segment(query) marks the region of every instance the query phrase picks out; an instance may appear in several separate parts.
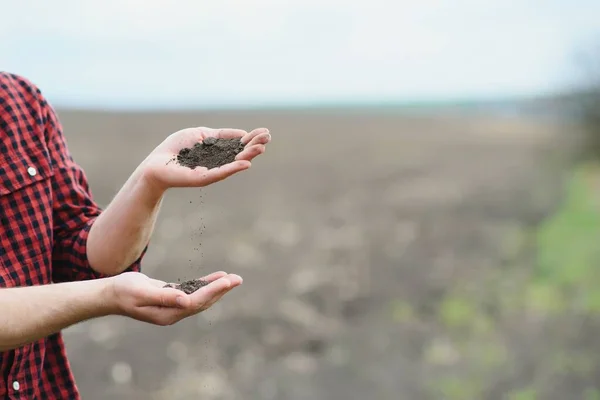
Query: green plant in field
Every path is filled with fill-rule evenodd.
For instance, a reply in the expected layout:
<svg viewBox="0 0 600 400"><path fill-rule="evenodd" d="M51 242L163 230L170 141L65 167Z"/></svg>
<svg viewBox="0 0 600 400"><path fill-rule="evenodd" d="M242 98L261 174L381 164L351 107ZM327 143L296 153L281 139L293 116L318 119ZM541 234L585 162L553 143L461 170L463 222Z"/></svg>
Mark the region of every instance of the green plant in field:
<svg viewBox="0 0 600 400"><path fill-rule="evenodd" d="M474 379L461 379L457 377L447 377L439 380L432 384L430 388L432 394L435 398L439 398L447 400L457 400L478 399L482 397L483 390L481 386L481 382Z"/></svg>
<svg viewBox="0 0 600 400"><path fill-rule="evenodd" d="M443 301L440 306L440 318L444 324L446 326L450 328L462 328L469 327L477 317L477 311L474 304L470 299L458 296L448 295Z"/></svg>
<svg viewBox="0 0 600 400"><path fill-rule="evenodd" d="M600 314L600 275L597 270L600 259L600 211L597 193L593 183L598 182L597 167L582 166L577 168L569 185L565 202L557 214L545 222L540 228L538 235L538 259L535 277L528 292L528 304L531 308L550 313L559 313L567 309Z"/></svg>
<svg viewBox="0 0 600 400"><path fill-rule="evenodd" d="M505 400L535 400L547 398L576 398L586 400L600 400L600 392L595 387L595 377L598 371L597 355L589 350L576 328L562 329L565 325L593 320L600 315L600 274L597 270L600 265L600 163L591 162L575 168L567 186L564 200L556 212L535 229L515 229L502 245L502 254L506 254L506 268L484 269L477 277L476 284L456 284L449 286L439 301L433 315L419 316L419 309L406 300L391 302L391 316L396 323L407 324L419 321L437 329L435 336L423 347L422 362L432 373L427 382L428 392L432 399L458 400L481 399L501 390ZM527 335L530 328L533 335L539 335L521 355L521 346L514 346ZM572 379L583 383L577 388L567 388L561 383ZM521 365L535 364L535 373L530 376ZM522 329L524 333L511 338L510 333ZM596 324L584 329L593 331ZM559 397L569 392L572 397Z"/></svg>
<svg viewBox="0 0 600 400"><path fill-rule="evenodd" d="M597 389L590 388L585 391L585 395L584 399L587 400L600 400L600 391Z"/></svg>
<svg viewBox="0 0 600 400"><path fill-rule="evenodd" d="M537 394L535 389L531 388L527 388L525 389L516 391L510 394L507 398L510 400L537 400Z"/></svg>

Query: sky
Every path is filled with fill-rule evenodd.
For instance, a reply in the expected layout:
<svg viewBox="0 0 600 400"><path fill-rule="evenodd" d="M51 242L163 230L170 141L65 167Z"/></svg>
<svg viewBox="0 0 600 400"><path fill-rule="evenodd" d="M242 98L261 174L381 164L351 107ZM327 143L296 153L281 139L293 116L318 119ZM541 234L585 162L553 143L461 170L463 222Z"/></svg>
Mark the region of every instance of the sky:
<svg viewBox="0 0 600 400"><path fill-rule="evenodd" d="M600 38L600 0L214 0L106 0L102 1L80 0L0 0L0 11L7 14L0 25L0 69L23 75L35 82L54 104L68 107L139 108L217 107L221 106L432 101L538 95L555 91L572 81L577 74L576 54Z"/></svg>

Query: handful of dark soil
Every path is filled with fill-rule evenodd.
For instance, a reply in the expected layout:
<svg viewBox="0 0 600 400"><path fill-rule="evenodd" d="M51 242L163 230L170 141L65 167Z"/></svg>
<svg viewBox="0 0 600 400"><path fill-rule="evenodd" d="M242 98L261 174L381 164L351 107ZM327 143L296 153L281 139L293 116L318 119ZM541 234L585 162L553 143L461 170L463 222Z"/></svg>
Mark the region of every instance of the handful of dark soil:
<svg viewBox="0 0 600 400"><path fill-rule="evenodd" d="M197 167L205 167L208 169L216 168L234 161L236 156L245 148L239 138L229 139L225 139L209 137L200 143L196 143L193 147L181 149L177 157L177 162L181 165L193 169Z"/></svg>
<svg viewBox="0 0 600 400"><path fill-rule="evenodd" d="M190 294L209 284L209 282L199 279L191 280L183 282L179 284L166 284L163 288L172 288L180 290L186 293L186 294Z"/></svg>

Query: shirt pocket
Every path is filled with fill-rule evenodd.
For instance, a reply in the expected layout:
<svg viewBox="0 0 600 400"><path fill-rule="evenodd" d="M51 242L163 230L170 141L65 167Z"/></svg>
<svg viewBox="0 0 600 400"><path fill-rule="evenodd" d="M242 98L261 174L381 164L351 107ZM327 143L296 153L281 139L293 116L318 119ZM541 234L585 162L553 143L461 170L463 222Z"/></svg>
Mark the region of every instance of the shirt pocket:
<svg viewBox="0 0 600 400"><path fill-rule="evenodd" d="M19 152L0 154L0 285L19 286L25 284L36 284L45 283L50 275L50 265L52 246L52 178L55 174L46 148L29 148ZM38 266L46 264L45 271L31 271L28 266L35 260ZM42 259L49 260L44 263Z"/></svg>
<svg viewBox="0 0 600 400"><path fill-rule="evenodd" d="M51 178L54 173L47 148L36 148L32 147L19 152L11 152L0 154L0 196L6 196L11 194L36 183Z"/></svg>

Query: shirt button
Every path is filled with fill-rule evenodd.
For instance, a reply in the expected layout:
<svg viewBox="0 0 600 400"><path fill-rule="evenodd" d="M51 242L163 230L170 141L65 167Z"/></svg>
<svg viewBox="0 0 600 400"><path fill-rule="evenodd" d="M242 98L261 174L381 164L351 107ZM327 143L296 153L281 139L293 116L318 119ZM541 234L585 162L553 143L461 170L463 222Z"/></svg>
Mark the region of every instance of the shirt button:
<svg viewBox="0 0 600 400"><path fill-rule="evenodd" d="M14 390L17 391L19 391L20 387L20 385L18 381L14 381L12 385Z"/></svg>
<svg viewBox="0 0 600 400"><path fill-rule="evenodd" d="M33 177L34 176L38 173L37 172L36 168L32 167L29 167L27 171L29 175Z"/></svg>

